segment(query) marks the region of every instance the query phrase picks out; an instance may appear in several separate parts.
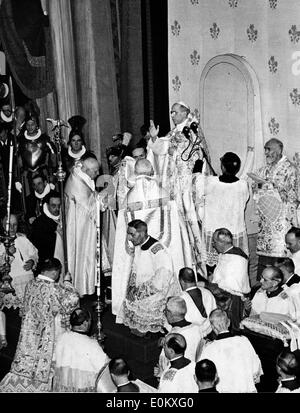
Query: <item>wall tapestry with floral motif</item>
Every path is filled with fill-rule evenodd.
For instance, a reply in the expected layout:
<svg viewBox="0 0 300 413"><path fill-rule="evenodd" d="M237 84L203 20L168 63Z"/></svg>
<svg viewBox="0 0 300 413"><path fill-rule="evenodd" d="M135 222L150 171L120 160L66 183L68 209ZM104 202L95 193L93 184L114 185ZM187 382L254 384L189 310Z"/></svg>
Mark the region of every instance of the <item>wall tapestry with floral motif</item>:
<svg viewBox="0 0 300 413"><path fill-rule="evenodd" d="M273 136L283 141L286 153L290 159L296 161L295 152L300 152L300 0L169 0L168 7L169 73L169 95L170 105L174 102L182 100L189 104L194 112L199 115L200 105L199 86L201 74L208 61L218 55L231 53L244 57L254 70L257 76L260 89L263 138L264 143Z"/></svg>

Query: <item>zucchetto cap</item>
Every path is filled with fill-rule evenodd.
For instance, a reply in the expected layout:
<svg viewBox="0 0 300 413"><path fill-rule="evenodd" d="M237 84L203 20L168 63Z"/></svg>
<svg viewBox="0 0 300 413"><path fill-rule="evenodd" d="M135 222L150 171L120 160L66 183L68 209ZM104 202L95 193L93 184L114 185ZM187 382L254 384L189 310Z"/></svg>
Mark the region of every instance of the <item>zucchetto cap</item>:
<svg viewBox="0 0 300 413"><path fill-rule="evenodd" d="M190 110L190 108L185 102L181 101L175 103L179 105L180 105L186 108L186 109Z"/></svg>

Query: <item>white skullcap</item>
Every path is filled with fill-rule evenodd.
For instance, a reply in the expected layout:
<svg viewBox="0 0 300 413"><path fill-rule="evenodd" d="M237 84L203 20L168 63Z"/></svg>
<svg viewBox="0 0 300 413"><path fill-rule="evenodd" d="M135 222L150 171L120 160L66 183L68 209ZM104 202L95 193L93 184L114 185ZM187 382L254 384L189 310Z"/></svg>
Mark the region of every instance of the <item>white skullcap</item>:
<svg viewBox="0 0 300 413"><path fill-rule="evenodd" d="M190 108L185 102L181 101L175 103L178 104L188 109L189 111L190 109Z"/></svg>
<svg viewBox="0 0 300 413"><path fill-rule="evenodd" d="M150 176L154 174L153 168L152 165L150 161L146 159L140 159L136 161L134 169L136 175L146 175Z"/></svg>

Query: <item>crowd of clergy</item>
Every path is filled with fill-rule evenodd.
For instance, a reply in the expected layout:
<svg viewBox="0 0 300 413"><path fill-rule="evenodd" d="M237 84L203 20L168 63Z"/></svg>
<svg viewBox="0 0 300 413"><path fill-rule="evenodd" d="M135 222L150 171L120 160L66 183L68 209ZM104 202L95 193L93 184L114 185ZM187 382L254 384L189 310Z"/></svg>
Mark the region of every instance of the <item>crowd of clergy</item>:
<svg viewBox="0 0 300 413"><path fill-rule="evenodd" d="M277 356L278 392L300 392L298 346L300 342L300 237L300 176L296 165L286 157L282 141L272 138L264 144L265 162L258 170L241 172L242 162L237 153L225 152L220 159L221 174L216 174L201 125L186 103L181 101L171 105L171 116L174 126L166 136L159 136L159 126L152 121L142 126L140 139L133 146L131 133L116 134L106 151L109 173L104 174L96 154L86 147L83 130L85 119L77 114L68 120L68 139L66 143L56 132L60 126L53 121L53 137L41 131L38 107L31 102L13 112L7 102L0 107L0 208L2 223L0 250L0 270L2 277L0 292L0 349L9 345L6 334L5 312L12 308L19 311L22 322L17 349L9 371L0 383L0 392L131 392L196 393L200 392L245 393L257 392L257 386L264 373L261 360L243 330L243 321L248 320L264 327L284 325L288 334L285 350ZM95 292L101 295L105 309L110 308L116 323L125 325L136 340L144 340L159 335L160 354L153 372L155 387L138 380L132 380L129 363L122 356L110 359L93 334L93 317L81 302L88 297L95 298ZM249 242L245 212L250 205L258 228L254 244Z"/></svg>

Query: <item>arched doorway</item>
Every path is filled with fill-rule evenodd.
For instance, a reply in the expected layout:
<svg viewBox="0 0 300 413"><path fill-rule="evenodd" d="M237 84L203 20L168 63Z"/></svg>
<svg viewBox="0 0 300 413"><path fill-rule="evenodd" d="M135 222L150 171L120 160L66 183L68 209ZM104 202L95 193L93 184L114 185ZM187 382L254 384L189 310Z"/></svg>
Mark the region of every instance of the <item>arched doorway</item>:
<svg viewBox="0 0 300 413"><path fill-rule="evenodd" d="M240 56L232 54L217 55L208 61L201 75L200 82L200 103L201 123L212 160L212 164L217 173L220 173L220 157L226 152L231 151L237 153L243 162L238 176L246 178L246 174L262 164L263 160L263 140L260 93L258 80L253 69L247 61Z"/></svg>
<svg viewBox="0 0 300 413"><path fill-rule="evenodd" d="M200 103L201 123L215 171L220 174L220 157L226 152L231 151L237 153L241 159L242 163L238 176L247 180L247 173L253 171L263 165L264 145L262 126L261 104L259 83L255 71L243 57L232 54L224 54L216 56L207 62L201 75L200 82ZM258 228L258 220L252 193L245 212L245 218L249 244L249 274L251 286L256 283L256 276L258 259L256 253L256 244ZM251 185L248 186L251 192Z"/></svg>

